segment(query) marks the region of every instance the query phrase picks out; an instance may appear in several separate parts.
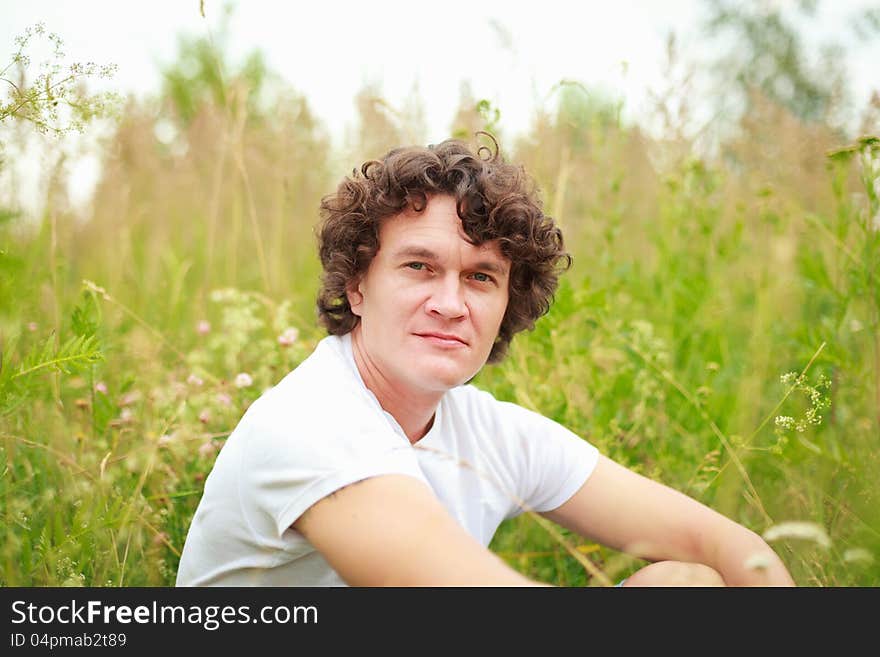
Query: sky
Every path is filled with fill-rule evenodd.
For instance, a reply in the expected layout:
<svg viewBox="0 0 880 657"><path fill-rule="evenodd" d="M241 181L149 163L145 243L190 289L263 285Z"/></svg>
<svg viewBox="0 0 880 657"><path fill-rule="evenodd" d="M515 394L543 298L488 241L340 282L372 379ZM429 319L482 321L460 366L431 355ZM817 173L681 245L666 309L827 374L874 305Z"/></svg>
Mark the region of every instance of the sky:
<svg viewBox="0 0 880 657"><path fill-rule="evenodd" d="M235 4L228 22L229 47L234 60L255 49L263 51L269 66L305 96L337 144L355 121L354 95L367 83L376 84L392 107L403 107L415 84L424 105L430 143L445 139L460 98L461 82L468 82L477 98L487 98L501 110L501 126L508 135L526 131L536 109L549 103L560 80L575 80L624 100L624 116L636 117L647 108L649 90L663 85L663 53L668 33L676 32L683 54L696 63L711 58L710 45L696 32L704 3L699 0L646 0L513 2L509 0L449 0L427 3L397 0L333 1L302 3L243 0ZM174 61L179 34L218 36L224 3L204 0L205 17L201 17L199 0L152 0L148 2L121 2L117 0L0 0L0 61L7 61L14 48L14 37L39 21L62 38L67 60L117 64L118 70L108 86L121 93L155 94L161 83L160 66ZM880 62L880 43L860 44L847 56L855 102L861 108L880 83L876 62ZM825 1L811 36L815 43L850 32L847 21L858 9L877 4L860 0ZM792 5L794 0L775 0L775 4Z"/></svg>

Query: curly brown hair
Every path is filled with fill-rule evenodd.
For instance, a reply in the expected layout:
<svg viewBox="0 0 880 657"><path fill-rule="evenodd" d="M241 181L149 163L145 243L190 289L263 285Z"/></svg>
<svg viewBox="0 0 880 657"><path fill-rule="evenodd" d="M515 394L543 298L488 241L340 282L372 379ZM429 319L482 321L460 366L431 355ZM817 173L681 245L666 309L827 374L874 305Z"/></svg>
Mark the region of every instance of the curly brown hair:
<svg viewBox="0 0 880 657"><path fill-rule="evenodd" d="M343 335L355 328L360 318L352 312L345 291L366 272L379 247L379 227L382 219L399 213L408 207L417 212L424 211L430 195L443 194L454 197L465 234L475 246L496 239L501 252L510 261L509 302L487 362L497 362L502 359L513 336L520 331L533 328L535 321L549 310L557 286L559 274L571 265L571 256L564 250L562 234L552 219L543 213L536 186L521 166L504 163L494 136L484 133L494 142L494 151L484 146L474 154L464 141L450 139L436 145L402 147L391 150L380 160L371 160L342 180L335 192L324 197L320 205L322 221L318 229L319 254L323 269L322 283L317 302L319 318L330 334Z"/></svg>

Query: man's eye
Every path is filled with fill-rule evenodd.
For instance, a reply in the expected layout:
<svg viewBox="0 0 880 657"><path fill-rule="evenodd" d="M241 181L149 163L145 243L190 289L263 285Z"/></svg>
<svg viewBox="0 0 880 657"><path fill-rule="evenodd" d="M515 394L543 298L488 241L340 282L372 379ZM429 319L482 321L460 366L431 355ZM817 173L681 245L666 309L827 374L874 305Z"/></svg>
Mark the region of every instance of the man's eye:
<svg viewBox="0 0 880 657"><path fill-rule="evenodd" d="M489 282L492 280L490 276L482 272L477 272L472 275L474 279L480 282Z"/></svg>
<svg viewBox="0 0 880 657"><path fill-rule="evenodd" d="M406 266L412 269L419 271L424 269L425 268L425 264L420 262L410 262L412 263L407 263L407 265Z"/></svg>

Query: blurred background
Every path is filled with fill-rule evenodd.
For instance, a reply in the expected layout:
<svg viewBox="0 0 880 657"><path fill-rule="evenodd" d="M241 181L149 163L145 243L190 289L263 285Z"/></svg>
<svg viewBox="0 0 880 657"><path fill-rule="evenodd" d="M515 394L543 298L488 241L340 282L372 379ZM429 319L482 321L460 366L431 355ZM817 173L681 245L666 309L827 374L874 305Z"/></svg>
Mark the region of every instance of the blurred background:
<svg viewBox="0 0 880 657"><path fill-rule="evenodd" d="M128 4L91 0L74 5L48 0L6 4L0 36L5 62L9 62L17 49L15 38L40 21L63 40L63 58L53 59L54 44L47 38L32 40L27 50L35 76L42 62L115 65L112 77L88 76L90 90L107 90L153 103L198 76L200 65L229 81L242 75L252 87L248 93L266 110L284 94L301 94L334 147L355 150L365 102L381 98L380 112L396 115L415 142L437 142L447 137L458 108L472 100L486 100L503 112L498 122L508 136L527 134L539 112L551 111L558 105L560 84L580 83L596 101L617 106L622 119L657 137L667 124L656 100L677 83L688 82L688 129L695 134L736 120L745 107L740 92L750 84L803 115L833 121L834 125L856 132L877 84L876 61L880 60L876 4L861 0L838 2L672 0L668 2L583 3L578 8L553 0L541 10L492 0L475 4L451 0L440 13L413 9L409 3L388 0L378 3L319 3L303 8L265 1ZM75 202L86 202L101 171L100 159L95 152L70 164L72 180L69 191ZM42 198L35 180L40 163L31 160L27 180L17 180L16 203L35 210ZM214 49L217 62L199 62L199 43ZM171 139L171 126L160 122L160 137Z"/></svg>
<svg viewBox="0 0 880 657"><path fill-rule="evenodd" d="M313 311L319 279L314 233L319 201L353 168L399 144L428 144L454 136L484 146L477 130L495 134L507 159L524 164L541 190L546 211L560 223L574 258L549 315L515 341L508 360L481 373L476 384L564 423L612 457L689 494L769 537L803 586L880 584L880 509L876 487L880 438L880 202L880 5L868 2L690 0L521 4L448 2L435 9L392 1L296 7L265 2L219 3L40 2L5 3L0 34L0 441L2 447L0 581L4 585L171 585L190 518L215 455L249 403L305 357L322 336ZM576 536L552 531L527 514L503 525L491 547L525 574L558 585L592 585L583 558L619 580L640 563Z"/></svg>

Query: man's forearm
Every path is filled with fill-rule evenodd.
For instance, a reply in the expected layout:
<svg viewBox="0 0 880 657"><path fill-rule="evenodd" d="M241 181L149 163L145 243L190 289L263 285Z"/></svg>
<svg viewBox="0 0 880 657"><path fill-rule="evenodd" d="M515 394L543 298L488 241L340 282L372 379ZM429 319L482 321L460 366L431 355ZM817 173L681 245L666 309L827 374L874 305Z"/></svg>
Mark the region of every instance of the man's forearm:
<svg viewBox="0 0 880 657"><path fill-rule="evenodd" d="M709 550L710 558L708 564L719 572L728 586L796 586L784 563L768 544L757 534L739 525L734 526L716 537L713 548Z"/></svg>

